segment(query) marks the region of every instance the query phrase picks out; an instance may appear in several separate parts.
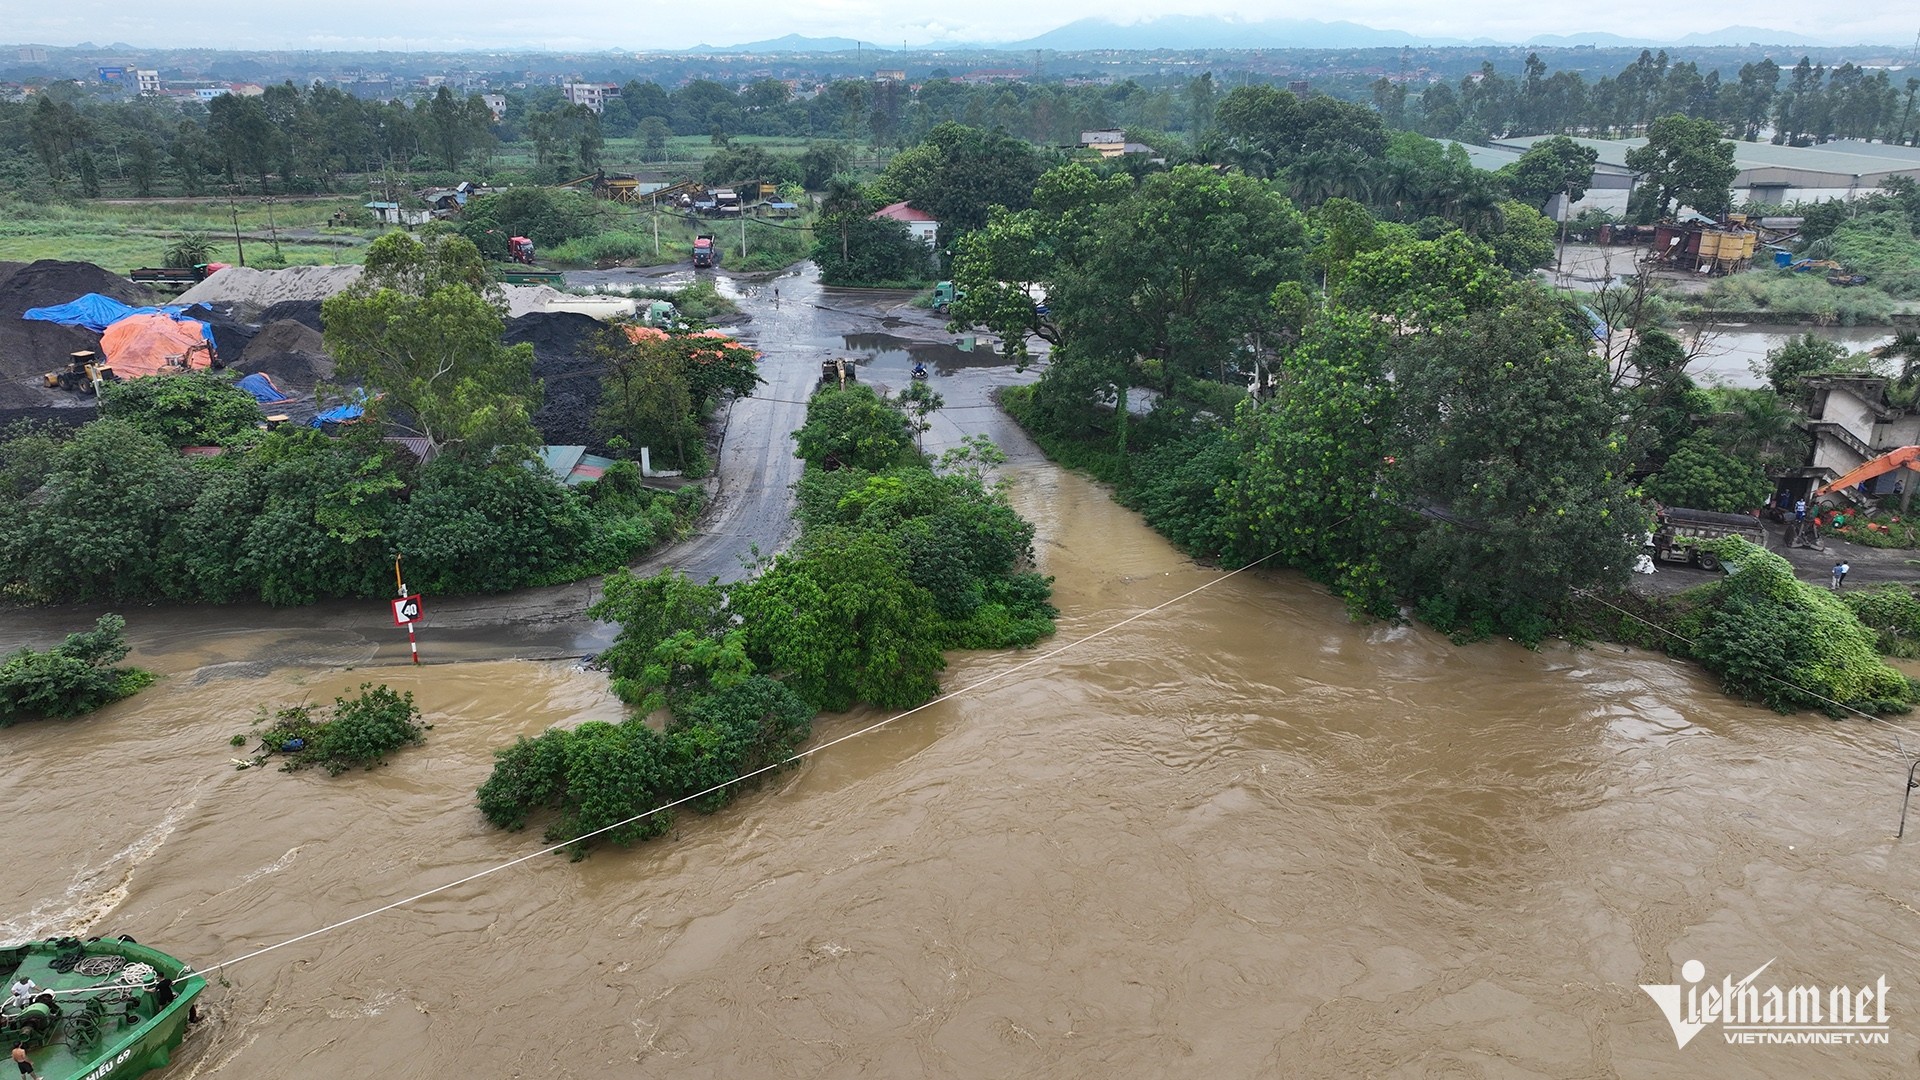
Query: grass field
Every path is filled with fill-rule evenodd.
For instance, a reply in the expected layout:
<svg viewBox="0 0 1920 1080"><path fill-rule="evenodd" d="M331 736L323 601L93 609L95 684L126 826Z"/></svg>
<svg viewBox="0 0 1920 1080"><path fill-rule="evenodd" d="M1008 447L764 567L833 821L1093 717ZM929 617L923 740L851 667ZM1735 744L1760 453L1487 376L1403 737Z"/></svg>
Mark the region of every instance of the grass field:
<svg viewBox="0 0 1920 1080"><path fill-rule="evenodd" d="M0 261L28 261L50 258L87 261L121 273L136 267L163 265L163 252L177 239L190 232L204 233L213 246L213 260L237 263L234 233L236 211L249 264L258 263L274 252L271 241L251 239L251 234L269 234L269 218L282 237L278 250L288 264L357 262L373 230L329 227L326 223L336 210L360 211L361 198L343 197L311 200L277 200L270 208L257 198L237 200L231 208L224 200L64 203L37 203L20 200L0 200ZM350 242L342 245L315 241L322 237Z"/></svg>

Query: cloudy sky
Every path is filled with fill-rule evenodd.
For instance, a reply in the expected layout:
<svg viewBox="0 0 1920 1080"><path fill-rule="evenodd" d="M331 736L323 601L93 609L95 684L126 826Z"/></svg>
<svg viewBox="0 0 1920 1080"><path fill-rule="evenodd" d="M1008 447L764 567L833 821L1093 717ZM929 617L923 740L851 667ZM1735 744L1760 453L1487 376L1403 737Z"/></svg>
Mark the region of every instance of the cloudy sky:
<svg viewBox="0 0 1920 1080"><path fill-rule="evenodd" d="M852 37L886 47L942 41L993 42L1021 40L1083 17L1103 16L1126 22L1169 12L1167 7L1138 0L1068 0L1042 5L1022 0L971 0L964 4L903 3L898 0L792 0L749 13L740 5L647 4L628 0L570 0L532 4L523 0L460 0L454 3L395 3L388 0L201 0L189 6L128 3L124 0L10 1L0 36L10 42L69 46L82 42L227 48L444 50L449 49L580 50L684 48L696 44L730 45L788 34ZM1736 25L1762 27L1804 36L1807 41L1913 43L1920 15L1903 4L1821 5L1783 0L1703 0L1690 4L1628 0L1592 9L1570 4L1519 5L1499 0L1413 0L1335 0L1310 7L1255 0L1230 12L1241 19L1310 18L1448 37L1519 41L1537 34L1596 32L1669 38ZM1181 14L1228 14L1224 7L1182 6Z"/></svg>

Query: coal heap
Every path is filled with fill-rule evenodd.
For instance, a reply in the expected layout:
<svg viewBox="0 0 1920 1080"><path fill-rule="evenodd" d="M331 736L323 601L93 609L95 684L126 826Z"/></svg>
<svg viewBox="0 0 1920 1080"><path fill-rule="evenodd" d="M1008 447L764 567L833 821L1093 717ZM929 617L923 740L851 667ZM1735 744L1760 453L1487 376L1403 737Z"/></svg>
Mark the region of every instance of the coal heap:
<svg viewBox="0 0 1920 1080"><path fill-rule="evenodd" d="M549 444L586 446L592 451L604 452L604 442L594 430L593 420L601 397L601 365L590 356L593 340L607 325L587 315L565 312L534 313L507 320L504 341L509 345L528 343L534 347L534 374L544 387L544 401L533 417L535 427Z"/></svg>
<svg viewBox="0 0 1920 1080"><path fill-rule="evenodd" d="M145 287L90 263L55 260L40 260L23 266L14 263L14 269L0 278L0 320L16 320L29 308L64 304L88 293L98 293L134 306L146 306L155 303L154 295Z"/></svg>
<svg viewBox="0 0 1920 1080"><path fill-rule="evenodd" d="M95 414L95 401L89 396L45 389L42 374L65 367L70 353L80 350L100 350L100 336L86 329L20 318L30 308L64 304L92 291L135 305L148 305L155 300L147 289L90 263L44 260L31 263L0 263L0 419L49 419L64 423L82 422Z"/></svg>
<svg viewBox="0 0 1920 1080"><path fill-rule="evenodd" d="M321 302L316 300L285 300L270 305L260 312L257 321L263 325L284 320L289 320L300 323L317 332L324 330L321 314Z"/></svg>
<svg viewBox="0 0 1920 1080"><path fill-rule="evenodd" d="M229 366L241 374L267 373L282 390L308 396L318 383L330 380L334 373L333 360L325 354L321 335L311 327L290 318L267 323L254 336L239 360Z"/></svg>

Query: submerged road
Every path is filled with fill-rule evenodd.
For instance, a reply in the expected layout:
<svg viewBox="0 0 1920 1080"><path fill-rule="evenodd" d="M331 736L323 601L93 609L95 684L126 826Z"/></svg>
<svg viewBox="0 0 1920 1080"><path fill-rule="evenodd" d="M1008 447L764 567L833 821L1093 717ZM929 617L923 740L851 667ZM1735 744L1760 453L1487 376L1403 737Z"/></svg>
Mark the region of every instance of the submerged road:
<svg viewBox="0 0 1920 1080"><path fill-rule="evenodd" d="M1035 453L1024 437L990 402L994 388L1031 380L989 350L961 351L939 317L911 306L912 292L823 289L811 263L774 275L715 276L719 287L742 311L722 326L762 351L760 389L726 407L708 510L687 538L652 554L635 569L645 573L672 566L700 579L739 580L755 558L775 555L794 538L792 485L802 473L792 442L824 360L843 355L857 361L863 381L892 392L907 384L914 359L925 361L948 407L933 417L924 448L936 454L973 434L987 434L1014 458ZM0 650L46 646L110 610L126 616L135 662L177 651L214 652L224 673L242 675L287 665L376 666L408 662L407 637L393 626L384 600L357 600L282 609L256 603L215 606L74 605L10 610L0 629ZM590 619L585 611L599 596L599 578L563 585L491 595L427 598L419 635L423 663L589 656L609 644L617 628ZM570 273L570 285L673 286L691 279L691 272L653 269Z"/></svg>

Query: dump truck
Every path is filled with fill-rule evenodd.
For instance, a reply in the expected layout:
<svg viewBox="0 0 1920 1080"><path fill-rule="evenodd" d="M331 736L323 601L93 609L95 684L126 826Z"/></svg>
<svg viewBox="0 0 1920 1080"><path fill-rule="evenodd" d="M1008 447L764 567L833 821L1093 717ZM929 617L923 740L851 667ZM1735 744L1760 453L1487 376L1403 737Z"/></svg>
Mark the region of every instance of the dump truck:
<svg viewBox="0 0 1920 1080"><path fill-rule="evenodd" d="M695 268L712 268L715 264L715 257L714 236L702 234L695 237L692 256L692 263Z"/></svg>
<svg viewBox="0 0 1920 1080"><path fill-rule="evenodd" d="M1655 526L1647 544L1648 552L1656 561L1688 564L1706 570L1719 570L1721 565L1717 557L1698 548L1696 541L1736 536L1764 549L1767 545L1767 534L1759 519L1753 516L1664 506L1656 512Z"/></svg>
<svg viewBox="0 0 1920 1080"><path fill-rule="evenodd" d="M822 372L820 382L820 388L834 388L843 389L857 381L857 369L854 361L843 358L822 361Z"/></svg>
<svg viewBox="0 0 1920 1080"><path fill-rule="evenodd" d="M530 238L522 236L510 237L508 244L508 256L511 261L530 266L534 265L535 259L535 252L533 243Z"/></svg>

